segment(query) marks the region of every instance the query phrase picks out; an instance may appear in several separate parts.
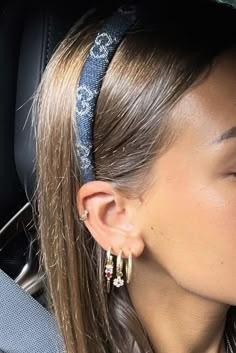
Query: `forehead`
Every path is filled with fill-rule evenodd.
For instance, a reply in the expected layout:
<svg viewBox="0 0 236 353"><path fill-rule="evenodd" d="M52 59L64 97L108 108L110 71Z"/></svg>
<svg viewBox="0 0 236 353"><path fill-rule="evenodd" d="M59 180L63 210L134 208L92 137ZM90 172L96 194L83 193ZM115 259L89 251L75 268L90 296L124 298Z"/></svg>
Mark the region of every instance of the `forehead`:
<svg viewBox="0 0 236 353"><path fill-rule="evenodd" d="M236 124L236 50L230 50L218 57L208 76L199 84L184 94L184 95L174 108L172 112L176 119L175 120L180 122L180 129L179 140L188 139L190 142L205 145L209 143L224 131Z"/></svg>

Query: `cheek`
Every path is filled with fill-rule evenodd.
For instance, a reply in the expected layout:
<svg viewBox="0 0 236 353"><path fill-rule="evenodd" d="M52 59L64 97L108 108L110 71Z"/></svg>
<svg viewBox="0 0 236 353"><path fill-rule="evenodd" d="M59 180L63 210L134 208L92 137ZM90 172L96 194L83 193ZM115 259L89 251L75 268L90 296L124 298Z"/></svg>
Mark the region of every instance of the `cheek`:
<svg viewBox="0 0 236 353"><path fill-rule="evenodd" d="M152 224L152 228L147 237L147 242L154 256L177 282L186 289L197 294L234 305L236 304L236 259L235 255L236 247L236 185L229 187L230 183L220 181L206 185L189 184L185 181L181 184L176 185L169 183L167 187L160 188L152 200L152 207L148 204L149 212L148 224Z"/></svg>

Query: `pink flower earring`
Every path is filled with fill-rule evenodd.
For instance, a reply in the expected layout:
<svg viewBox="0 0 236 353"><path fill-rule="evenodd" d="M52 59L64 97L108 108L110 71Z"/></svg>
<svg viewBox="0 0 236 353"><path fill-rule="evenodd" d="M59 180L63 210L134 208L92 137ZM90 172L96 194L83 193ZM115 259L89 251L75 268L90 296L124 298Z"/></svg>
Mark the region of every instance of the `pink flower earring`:
<svg viewBox="0 0 236 353"><path fill-rule="evenodd" d="M123 275L123 262L122 255L122 251L121 249L117 257L116 270L116 276L117 276L113 281L114 286L119 287L123 286L124 284L124 280L122 279Z"/></svg>

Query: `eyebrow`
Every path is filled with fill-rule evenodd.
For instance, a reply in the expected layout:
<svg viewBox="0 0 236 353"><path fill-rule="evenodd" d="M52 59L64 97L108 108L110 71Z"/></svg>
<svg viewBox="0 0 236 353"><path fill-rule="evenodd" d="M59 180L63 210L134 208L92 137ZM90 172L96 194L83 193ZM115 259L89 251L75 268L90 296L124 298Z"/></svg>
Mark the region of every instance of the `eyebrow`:
<svg viewBox="0 0 236 353"><path fill-rule="evenodd" d="M219 136L212 141L212 143L220 143L225 140L233 137L236 137L236 126L234 126L225 131Z"/></svg>

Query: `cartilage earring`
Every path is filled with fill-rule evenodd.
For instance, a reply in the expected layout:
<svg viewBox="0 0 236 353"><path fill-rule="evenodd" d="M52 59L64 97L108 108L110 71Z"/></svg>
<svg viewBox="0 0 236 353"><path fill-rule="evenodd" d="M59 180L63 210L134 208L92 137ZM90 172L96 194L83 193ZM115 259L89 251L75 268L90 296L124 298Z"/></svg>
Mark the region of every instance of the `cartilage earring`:
<svg viewBox="0 0 236 353"><path fill-rule="evenodd" d="M122 255L122 251L121 249L117 257L116 270L116 276L117 276L113 281L114 286L119 287L123 286L124 284L124 280L122 279L123 275L123 262Z"/></svg>
<svg viewBox="0 0 236 353"><path fill-rule="evenodd" d="M105 276L107 279L107 293L111 292L110 291L110 281L112 277L113 273L113 257L110 252L111 252L111 246L107 251L106 257L105 272Z"/></svg>
<svg viewBox="0 0 236 353"><path fill-rule="evenodd" d="M87 209L85 209L81 216L80 215L79 220L84 221L87 219L87 216L89 212Z"/></svg>
<svg viewBox="0 0 236 353"><path fill-rule="evenodd" d="M132 274L132 253L130 250L129 255L127 260L126 258L126 267L125 265L126 271L126 282L127 284L130 283L131 278Z"/></svg>

